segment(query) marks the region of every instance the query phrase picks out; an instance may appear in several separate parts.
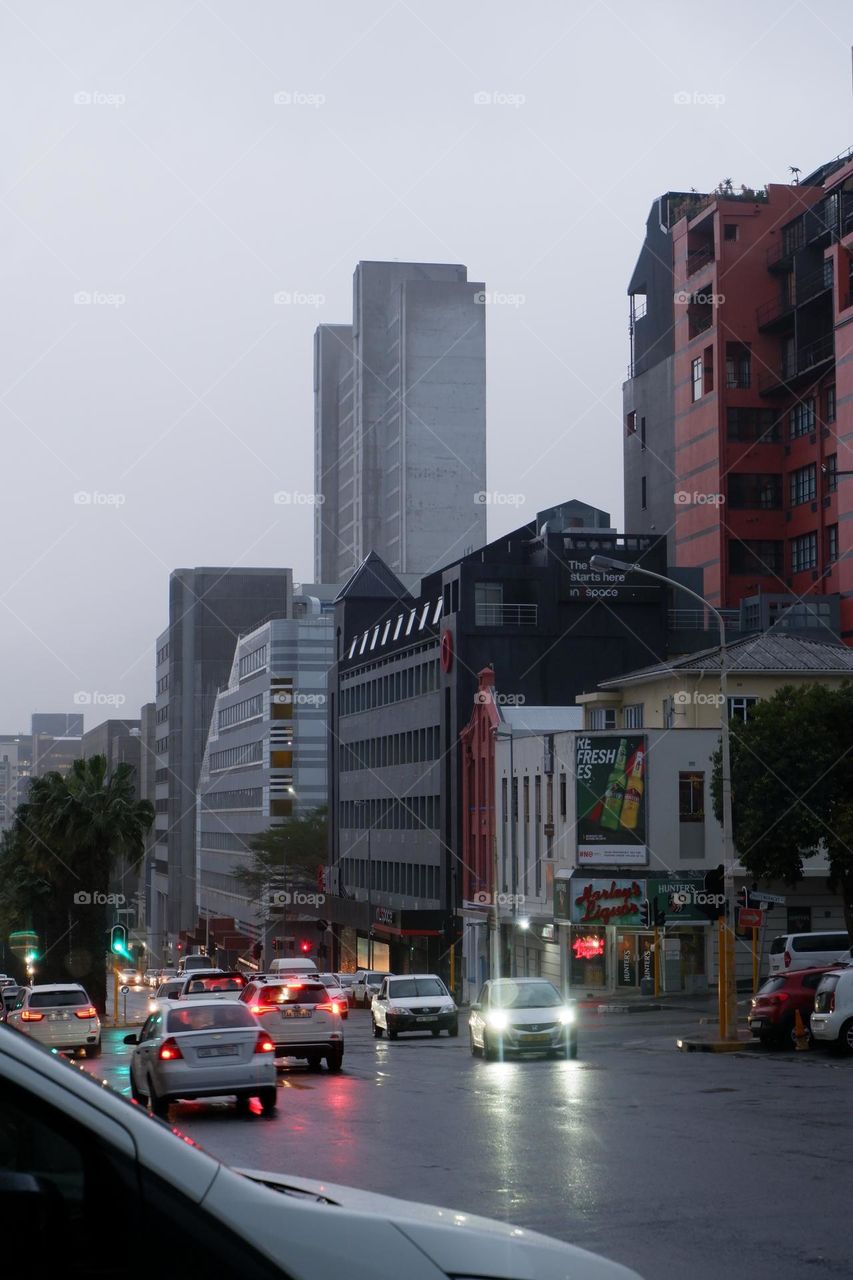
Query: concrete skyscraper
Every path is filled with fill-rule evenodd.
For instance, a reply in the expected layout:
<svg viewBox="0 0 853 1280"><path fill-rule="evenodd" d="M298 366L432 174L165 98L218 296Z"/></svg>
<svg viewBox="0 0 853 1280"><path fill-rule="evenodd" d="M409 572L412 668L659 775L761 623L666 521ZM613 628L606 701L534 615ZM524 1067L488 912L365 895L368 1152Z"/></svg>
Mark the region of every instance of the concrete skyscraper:
<svg viewBox="0 0 853 1280"><path fill-rule="evenodd" d="M355 269L352 325L319 325L315 335L315 574L320 583L345 582L372 550L397 574L425 574L486 543L486 461L485 296L483 284L468 281L465 265L392 262L360 262Z"/></svg>

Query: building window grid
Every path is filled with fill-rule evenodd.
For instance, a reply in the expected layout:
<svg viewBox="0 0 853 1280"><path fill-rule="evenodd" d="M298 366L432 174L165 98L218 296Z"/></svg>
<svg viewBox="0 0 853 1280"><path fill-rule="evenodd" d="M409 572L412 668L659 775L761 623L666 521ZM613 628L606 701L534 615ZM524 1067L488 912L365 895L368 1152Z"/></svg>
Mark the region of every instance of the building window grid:
<svg viewBox="0 0 853 1280"><path fill-rule="evenodd" d="M214 772L256 764L263 761L263 743L260 739L250 743L210 753L209 770Z"/></svg>
<svg viewBox="0 0 853 1280"><path fill-rule="evenodd" d="M815 462L791 471L789 478L789 500L792 507L817 500L817 471Z"/></svg>
<svg viewBox="0 0 853 1280"><path fill-rule="evenodd" d="M826 533L827 541L827 559L828 563L833 563L837 561L839 557L839 542L838 537L839 529L838 524L834 524L827 527Z"/></svg>
<svg viewBox="0 0 853 1280"><path fill-rule="evenodd" d="M789 418L789 433L792 440L813 433L815 429L815 401L813 397L809 397L795 404L790 411Z"/></svg>
<svg viewBox="0 0 853 1280"><path fill-rule="evenodd" d="M791 572L796 573L816 569L817 565L817 535L816 530L791 539Z"/></svg>
<svg viewBox="0 0 853 1280"><path fill-rule="evenodd" d="M837 483L838 479L837 470L837 453L825 456L825 487L827 495L837 492Z"/></svg>
<svg viewBox="0 0 853 1280"><path fill-rule="evenodd" d="M238 674L240 679L264 669L268 664L268 645L265 644L239 657Z"/></svg>
<svg viewBox="0 0 853 1280"><path fill-rule="evenodd" d="M263 694L256 694L249 698L221 709L218 714L218 729L231 727L246 720L260 716L263 712Z"/></svg>
<svg viewBox="0 0 853 1280"><path fill-rule="evenodd" d="M644 708L643 704L634 704L623 708L623 727L627 729L641 729L643 726L643 714Z"/></svg>

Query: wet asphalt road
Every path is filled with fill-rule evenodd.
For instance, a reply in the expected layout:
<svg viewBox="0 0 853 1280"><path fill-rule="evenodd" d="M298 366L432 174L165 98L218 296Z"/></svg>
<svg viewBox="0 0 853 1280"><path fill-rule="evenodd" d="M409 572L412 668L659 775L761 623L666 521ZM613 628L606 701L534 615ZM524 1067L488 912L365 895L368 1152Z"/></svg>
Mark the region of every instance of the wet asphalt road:
<svg viewBox="0 0 853 1280"><path fill-rule="evenodd" d="M850 1212L853 1061L822 1053L681 1054L674 1050L675 1035L696 1030L696 1013L584 1014L577 1062L536 1059L489 1063L471 1057L463 1025L458 1039L406 1036L392 1043L371 1039L368 1015L356 1010L348 1020L343 1074L313 1074L297 1063L282 1072L276 1118L238 1117L227 1102L179 1104L171 1109L171 1120L213 1154L233 1165L291 1172L491 1216L554 1235L628 1264L645 1276L677 1280L804 1280L853 1275L853 1216ZM104 1031L104 1056L89 1066L119 1089L128 1090L125 1032Z"/></svg>

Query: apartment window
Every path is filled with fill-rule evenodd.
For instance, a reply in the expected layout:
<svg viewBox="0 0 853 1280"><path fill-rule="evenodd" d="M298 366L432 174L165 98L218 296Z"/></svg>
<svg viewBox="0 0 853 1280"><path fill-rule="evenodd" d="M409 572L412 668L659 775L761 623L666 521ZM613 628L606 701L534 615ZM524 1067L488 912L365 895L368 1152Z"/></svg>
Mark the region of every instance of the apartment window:
<svg viewBox="0 0 853 1280"><path fill-rule="evenodd" d="M784 568L784 544L782 540L764 540L744 541L733 539L729 542L729 553L730 573L740 575L782 575Z"/></svg>
<svg viewBox="0 0 853 1280"><path fill-rule="evenodd" d="M623 708L623 727L627 729L641 729L643 726L643 704L634 704Z"/></svg>
<svg viewBox="0 0 853 1280"><path fill-rule="evenodd" d="M589 728L592 730L611 730L616 728L616 712L615 708L591 708L589 712Z"/></svg>
<svg viewBox="0 0 853 1280"><path fill-rule="evenodd" d="M703 355L703 390L706 394L714 390L714 381L713 346L705 348Z"/></svg>
<svg viewBox="0 0 853 1280"><path fill-rule="evenodd" d="M630 411L626 417L626 434L630 435L636 433L637 426L636 425L636 411Z"/></svg>
<svg viewBox="0 0 853 1280"><path fill-rule="evenodd" d="M825 483L825 489L827 494L831 494L837 491L837 454L831 454L826 457L824 465Z"/></svg>
<svg viewBox="0 0 853 1280"><path fill-rule="evenodd" d="M826 533L827 545L827 561L830 563L837 561L839 552L838 533L838 525L835 524L827 527Z"/></svg>
<svg viewBox="0 0 853 1280"><path fill-rule="evenodd" d="M691 771L681 771L679 775L679 821L696 823L704 821L705 813L705 776L703 772Z"/></svg>
<svg viewBox="0 0 853 1280"><path fill-rule="evenodd" d="M640 437L642 450L646 450L646 418L643 416L640 421Z"/></svg>
<svg viewBox="0 0 853 1280"><path fill-rule="evenodd" d="M759 700L757 696L735 696L728 699L729 720L740 720L745 723L748 720L752 710Z"/></svg>
<svg viewBox="0 0 853 1280"><path fill-rule="evenodd" d="M158 695L166 692L169 688L169 676L165 675L157 681L156 692Z"/></svg>
<svg viewBox="0 0 853 1280"><path fill-rule="evenodd" d="M156 723L161 724L167 721L169 716L169 706L167 704L156 711Z"/></svg>
<svg viewBox="0 0 853 1280"><path fill-rule="evenodd" d="M727 389L745 390L750 388L751 380L751 351L746 345L734 343L726 343L726 383Z"/></svg>
<svg viewBox="0 0 853 1280"><path fill-rule="evenodd" d="M220 809L261 809L263 801L263 788L239 788L208 793L204 798L205 807L209 810Z"/></svg>
<svg viewBox="0 0 853 1280"><path fill-rule="evenodd" d="M647 510L647 480L646 476L641 476L641 510Z"/></svg>
<svg viewBox="0 0 853 1280"><path fill-rule="evenodd" d="M263 710L263 694L257 694L252 697L231 705L220 710L218 714L218 728L222 729L261 715Z"/></svg>
<svg viewBox="0 0 853 1280"><path fill-rule="evenodd" d="M209 767L212 772L241 767L261 762L263 757L263 744L261 740L214 752L210 756Z"/></svg>
<svg viewBox="0 0 853 1280"><path fill-rule="evenodd" d="M827 425L836 422L836 387L833 385L826 388L824 392L824 421Z"/></svg>
<svg viewBox="0 0 853 1280"><path fill-rule="evenodd" d="M156 655L156 665L160 666L168 659L170 650L169 642L167 643L159 649Z"/></svg>
<svg viewBox="0 0 853 1280"><path fill-rule="evenodd" d="M754 408L727 408L727 437L729 441L756 442L768 443L778 441L780 437L778 411L772 409Z"/></svg>
<svg viewBox="0 0 853 1280"><path fill-rule="evenodd" d="M811 532L791 540L791 573L797 573L817 568L817 532Z"/></svg>
<svg viewBox="0 0 853 1280"><path fill-rule="evenodd" d="M733 509L761 509L765 510L780 509L782 505L782 478L780 474L738 473L729 475L728 484L727 505Z"/></svg>
<svg viewBox="0 0 853 1280"><path fill-rule="evenodd" d="M700 356L692 361L691 366L692 398L693 402L697 401L702 397L703 391L703 361Z"/></svg>
<svg viewBox="0 0 853 1280"><path fill-rule="evenodd" d="M242 656L239 660L238 671L240 679L263 669L267 666L268 652L268 646L265 644Z"/></svg>
<svg viewBox="0 0 853 1280"><path fill-rule="evenodd" d="M169 738L166 736L155 741L155 754L161 754L166 753L168 749Z"/></svg>
<svg viewBox="0 0 853 1280"><path fill-rule="evenodd" d="M739 237L739 224L724 224L724 241L737 241Z"/></svg>
<svg viewBox="0 0 853 1280"><path fill-rule="evenodd" d="M790 438L795 439L813 433L815 429L815 399L811 397L798 402L791 410L789 417L789 426Z"/></svg>
<svg viewBox="0 0 853 1280"><path fill-rule="evenodd" d="M791 507L816 500L816 464L812 463L793 471L789 476L790 488L789 493Z"/></svg>

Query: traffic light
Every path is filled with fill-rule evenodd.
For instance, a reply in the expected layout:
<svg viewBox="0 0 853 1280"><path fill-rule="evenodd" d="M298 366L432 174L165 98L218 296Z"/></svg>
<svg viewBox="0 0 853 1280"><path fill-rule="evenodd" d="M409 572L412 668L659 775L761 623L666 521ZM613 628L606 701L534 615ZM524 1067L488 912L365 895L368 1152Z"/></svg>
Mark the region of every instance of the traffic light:
<svg viewBox="0 0 853 1280"><path fill-rule="evenodd" d="M307 955L311 951L312 945L310 941L305 939L300 942L300 950L303 955Z"/></svg>
<svg viewBox="0 0 853 1280"><path fill-rule="evenodd" d="M657 901L655 901L653 916L653 920L655 928L663 928L666 924L666 912L657 905Z"/></svg>
<svg viewBox="0 0 853 1280"><path fill-rule="evenodd" d="M110 933L110 950L112 954L128 960L133 959L127 945L127 928L122 924L117 924L112 926Z"/></svg>
<svg viewBox="0 0 853 1280"><path fill-rule="evenodd" d="M749 907L749 893L747 888L745 885L737 890L737 903L738 907L743 908Z"/></svg>
<svg viewBox="0 0 853 1280"><path fill-rule="evenodd" d="M259 962L261 958L263 950L263 943L259 940L253 944L252 951L253 959L257 962Z"/></svg>
<svg viewBox="0 0 853 1280"><path fill-rule="evenodd" d="M644 899L640 901L639 912L639 919L640 927L648 930L651 926L651 906L648 899Z"/></svg>
<svg viewBox="0 0 853 1280"><path fill-rule="evenodd" d="M710 870L704 875L704 901L700 905L703 912L709 920L716 921L726 915L725 898L724 865L720 864L716 869Z"/></svg>

